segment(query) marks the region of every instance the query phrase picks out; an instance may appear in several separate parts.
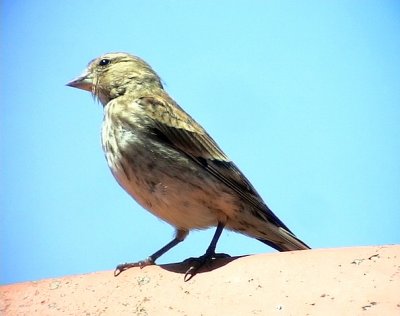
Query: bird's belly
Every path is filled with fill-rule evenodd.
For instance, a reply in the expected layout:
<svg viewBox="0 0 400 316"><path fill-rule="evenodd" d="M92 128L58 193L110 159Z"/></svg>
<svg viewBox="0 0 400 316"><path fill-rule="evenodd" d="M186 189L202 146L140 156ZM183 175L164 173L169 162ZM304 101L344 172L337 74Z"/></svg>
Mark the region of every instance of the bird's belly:
<svg viewBox="0 0 400 316"><path fill-rule="evenodd" d="M128 159L120 158L117 164L108 162L113 174L121 186L143 207L158 217L178 228L187 229L200 229L215 226L220 221L225 221L230 212L235 212L237 202L235 197L229 189L199 165L186 156L174 150L154 148L150 151L138 145L131 153Z"/></svg>

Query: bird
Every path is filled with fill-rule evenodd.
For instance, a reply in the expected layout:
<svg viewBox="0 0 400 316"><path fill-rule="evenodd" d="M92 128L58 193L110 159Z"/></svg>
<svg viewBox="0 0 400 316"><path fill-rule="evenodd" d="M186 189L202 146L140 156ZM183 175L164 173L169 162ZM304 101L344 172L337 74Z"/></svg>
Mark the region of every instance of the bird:
<svg viewBox="0 0 400 316"><path fill-rule="evenodd" d="M307 250L311 248L296 236L270 209L247 178L222 150L202 126L198 123L175 102L166 91L160 78L150 65L139 57L123 52L113 52L104 54L90 61L81 75L65 85L87 91L103 106L104 115L101 132L102 146L109 167L113 175L122 188L145 209L175 228L175 237L160 249L142 261L119 264L114 271L115 276L132 267L143 267L154 264L158 258L184 240L191 230L198 230L216 227L213 237L204 255L194 259L190 267L185 274L185 280L191 279L202 268L217 258L226 255L215 253L218 240L224 228L254 238L279 251Z"/></svg>

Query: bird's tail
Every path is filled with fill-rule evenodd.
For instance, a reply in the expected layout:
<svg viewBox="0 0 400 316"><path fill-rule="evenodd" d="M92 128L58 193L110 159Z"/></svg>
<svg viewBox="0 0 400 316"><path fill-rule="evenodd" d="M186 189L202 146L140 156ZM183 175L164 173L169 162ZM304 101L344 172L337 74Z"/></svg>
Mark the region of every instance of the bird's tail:
<svg viewBox="0 0 400 316"><path fill-rule="evenodd" d="M277 231L278 235L277 237L274 241L258 238L258 240L279 251L285 251L304 250L311 249L310 247L294 235L294 234L287 230L281 227L279 227Z"/></svg>

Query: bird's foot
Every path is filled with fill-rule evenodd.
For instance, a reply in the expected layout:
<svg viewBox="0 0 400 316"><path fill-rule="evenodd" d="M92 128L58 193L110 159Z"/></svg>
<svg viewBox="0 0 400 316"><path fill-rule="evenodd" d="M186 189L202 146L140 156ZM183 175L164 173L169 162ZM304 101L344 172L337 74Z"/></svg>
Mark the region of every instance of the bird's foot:
<svg viewBox="0 0 400 316"><path fill-rule="evenodd" d="M127 263L123 263L118 265L114 271L114 275L115 277L122 273L122 272L126 270L134 267L138 267L142 268L146 266L153 265L155 264L154 260L150 257L149 258L137 262Z"/></svg>
<svg viewBox="0 0 400 316"><path fill-rule="evenodd" d="M230 255L223 253L217 253L211 252L213 253L206 253L203 255L197 258L189 258L183 261L186 262L191 262L191 266L189 268L186 272L184 277L184 281L186 282L193 278L199 271L202 267L207 266L208 266L216 259L221 258L225 258L230 257Z"/></svg>

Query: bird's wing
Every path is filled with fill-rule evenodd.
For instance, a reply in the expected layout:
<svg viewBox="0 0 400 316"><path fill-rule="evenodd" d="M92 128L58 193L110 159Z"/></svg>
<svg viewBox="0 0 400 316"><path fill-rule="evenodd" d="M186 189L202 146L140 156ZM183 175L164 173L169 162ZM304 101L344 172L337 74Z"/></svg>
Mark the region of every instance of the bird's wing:
<svg viewBox="0 0 400 316"><path fill-rule="evenodd" d="M219 180L236 192L239 196L259 210L255 215L276 225L290 231L287 227L267 206L248 180L236 166L223 152L216 143L199 124L195 121L167 95L157 97L142 97L136 101L154 121L159 133L161 133L162 138L175 148L181 151L203 167Z"/></svg>
<svg viewBox="0 0 400 316"><path fill-rule="evenodd" d="M155 124L158 128L170 142L174 146L187 154L206 159L216 159L222 161L228 161L228 158L222 151L215 142L198 123L193 120L190 116L171 99L166 96L161 97L143 97L138 100L139 105L145 108L145 112L154 120Z"/></svg>

